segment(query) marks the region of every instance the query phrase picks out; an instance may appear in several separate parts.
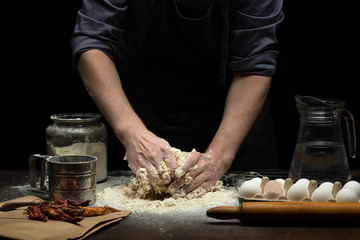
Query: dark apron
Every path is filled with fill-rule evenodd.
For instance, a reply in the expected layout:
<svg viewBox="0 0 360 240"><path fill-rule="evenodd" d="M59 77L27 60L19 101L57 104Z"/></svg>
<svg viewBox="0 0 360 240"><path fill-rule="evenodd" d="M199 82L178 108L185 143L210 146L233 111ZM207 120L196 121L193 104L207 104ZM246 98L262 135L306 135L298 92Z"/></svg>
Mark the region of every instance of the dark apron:
<svg viewBox="0 0 360 240"><path fill-rule="evenodd" d="M172 1L164 1L160 4L156 4L152 26L144 44L138 55L134 60L121 63L120 75L125 93L136 112L144 122L150 131L168 141L170 145L185 151L190 151L194 148L203 153L209 145L216 132L221 121L225 102L232 75L229 74L226 84L219 84L221 20L220 4L213 0L208 11L202 18L194 19L181 15L174 0ZM270 115L267 103L232 164L232 170L255 170L261 168L276 168L276 159L274 139Z"/></svg>

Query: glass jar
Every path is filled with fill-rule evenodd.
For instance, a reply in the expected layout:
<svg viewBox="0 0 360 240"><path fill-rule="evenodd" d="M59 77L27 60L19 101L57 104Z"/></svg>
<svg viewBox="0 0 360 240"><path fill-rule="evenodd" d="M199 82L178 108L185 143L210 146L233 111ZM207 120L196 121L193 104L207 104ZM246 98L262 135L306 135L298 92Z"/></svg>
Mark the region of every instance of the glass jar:
<svg viewBox="0 0 360 240"><path fill-rule="evenodd" d="M46 128L46 132L47 154L52 156L74 154L83 154L95 156L98 158L96 165L97 165L96 178L98 183L107 179L107 133L105 125L100 120L102 115L91 113L63 113L53 115L49 118L54 122Z"/></svg>

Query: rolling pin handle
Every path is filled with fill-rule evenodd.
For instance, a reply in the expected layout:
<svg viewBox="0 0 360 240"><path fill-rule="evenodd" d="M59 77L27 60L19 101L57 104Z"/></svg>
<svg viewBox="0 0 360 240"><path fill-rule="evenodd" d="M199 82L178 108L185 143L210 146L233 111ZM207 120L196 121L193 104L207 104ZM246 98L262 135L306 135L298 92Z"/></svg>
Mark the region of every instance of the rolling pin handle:
<svg viewBox="0 0 360 240"><path fill-rule="evenodd" d="M240 205L239 207L225 206L221 206L219 207L215 207L207 210L206 215L207 213L207 216L217 219L223 219L221 220L230 219L240 219Z"/></svg>

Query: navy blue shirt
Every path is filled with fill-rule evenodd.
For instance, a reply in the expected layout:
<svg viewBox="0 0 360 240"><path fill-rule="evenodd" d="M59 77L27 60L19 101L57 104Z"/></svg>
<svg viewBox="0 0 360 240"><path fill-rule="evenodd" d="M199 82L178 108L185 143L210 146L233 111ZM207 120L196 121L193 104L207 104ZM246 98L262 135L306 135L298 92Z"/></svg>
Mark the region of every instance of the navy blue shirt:
<svg viewBox="0 0 360 240"><path fill-rule="evenodd" d="M135 1L123 0L83 0L82 8L78 13L77 21L72 40L72 45L74 60L75 62L79 53L83 52L89 49L99 49L105 52L112 60L119 59L122 61L129 61L145 39L150 28L152 16L151 16L158 4L162 4L160 0ZM222 49L227 52L227 66L233 71L248 74L273 75L275 71L277 52L274 46L277 44L276 31L278 26L283 19L282 4L282 0L223 0L223 2L229 1L230 9L228 13L229 24L227 49ZM137 7L142 4L142 8L137 9L138 16L142 21L142 26L138 26L138 32L132 42L134 46L125 46L126 31L124 22L127 12L130 7ZM210 7L205 4L199 4L197 7L201 6L205 8ZM178 4L178 0L166 0ZM189 8L189 5L183 5Z"/></svg>
<svg viewBox="0 0 360 240"><path fill-rule="evenodd" d="M283 17L282 8L282 0L224 0L220 1L196 0L162 0L83 0L83 4L78 16L72 40L74 59L82 52L91 49L99 49L106 53L117 65L125 92L136 111L142 119L171 126L190 127L216 124L220 122L227 93L227 87L231 80L231 72L239 72L244 74L273 75L275 71L277 52L275 47L277 43L276 30ZM225 70L227 70L225 87L218 82L224 83Z"/></svg>
<svg viewBox="0 0 360 240"><path fill-rule="evenodd" d="M73 59L75 65L79 54L90 49L99 49L108 55L114 62L118 69L124 90L133 108L150 130L160 137L164 138L173 146L189 151L193 148L204 152L216 131L221 120L228 90L233 72L270 76L274 75L278 51L275 47L277 43L276 30L283 18L282 0L132 0L83 0L82 8L79 12L72 39ZM270 146L274 141L272 131L270 115L266 104L248 135L243 151L249 158L239 154L240 158L246 159L250 165L255 162L261 163L262 167L274 167L270 152L276 148Z"/></svg>
<svg viewBox="0 0 360 240"><path fill-rule="evenodd" d="M184 15L190 16L190 17L194 18L198 18L204 15L207 11L210 5L211 1L212 0L176 0L177 5L178 3L178 8L180 12Z"/></svg>

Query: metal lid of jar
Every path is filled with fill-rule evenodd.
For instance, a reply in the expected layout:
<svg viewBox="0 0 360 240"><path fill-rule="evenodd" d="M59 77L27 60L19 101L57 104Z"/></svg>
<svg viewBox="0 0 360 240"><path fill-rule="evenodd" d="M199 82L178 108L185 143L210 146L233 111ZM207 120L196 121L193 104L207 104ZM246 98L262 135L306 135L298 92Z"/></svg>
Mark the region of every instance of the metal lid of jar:
<svg viewBox="0 0 360 240"><path fill-rule="evenodd" d="M95 122L100 120L101 116L100 114L92 113L61 113L59 114L55 114L51 116L50 117L51 120L55 122L62 123L88 123Z"/></svg>

